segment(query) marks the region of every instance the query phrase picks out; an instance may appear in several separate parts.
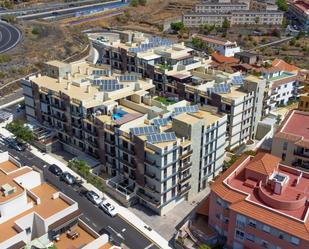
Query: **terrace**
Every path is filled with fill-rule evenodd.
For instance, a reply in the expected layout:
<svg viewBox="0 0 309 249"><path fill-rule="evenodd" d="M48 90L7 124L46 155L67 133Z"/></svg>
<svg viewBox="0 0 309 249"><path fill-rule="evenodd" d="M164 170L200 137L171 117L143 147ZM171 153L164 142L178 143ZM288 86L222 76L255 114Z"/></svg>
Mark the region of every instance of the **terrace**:
<svg viewBox="0 0 309 249"><path fill-rule="evenodd" d="M278 170L274 170L273 174L268 176L267 184L262 184L262 181L260 181L251 177L246 177L246 168L242 169L237 175L230 176L227 180L229 186L242 192L248 194L247 200L254 202L267 208L270 208L276 211L300 220L304 220L308 207L306 201L309 197L309 193L306 188L309 184L309 174L305 173L283 165L279 165Z"/></svg>

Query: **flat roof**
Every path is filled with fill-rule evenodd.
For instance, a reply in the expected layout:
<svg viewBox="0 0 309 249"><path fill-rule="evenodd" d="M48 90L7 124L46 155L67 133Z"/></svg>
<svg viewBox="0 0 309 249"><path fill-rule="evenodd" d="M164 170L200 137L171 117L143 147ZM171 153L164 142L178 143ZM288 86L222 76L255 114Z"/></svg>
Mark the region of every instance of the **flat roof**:
<svg viewBox="0 0 309 249"><path fill-rule="evenodd" d="M309 140L309 113L307 112L293 111L290 115L286 122L281 130L282 132L289 133L295 135L300 136L307 140Z"/></svg>
<svg viewBox="0 0 309 249"><path fill-rule="evenodd" d="M7 161L0 163L0 169L6 173L9 173L15 170L19 169L19 167L17 165L10 161Z"/></svg>

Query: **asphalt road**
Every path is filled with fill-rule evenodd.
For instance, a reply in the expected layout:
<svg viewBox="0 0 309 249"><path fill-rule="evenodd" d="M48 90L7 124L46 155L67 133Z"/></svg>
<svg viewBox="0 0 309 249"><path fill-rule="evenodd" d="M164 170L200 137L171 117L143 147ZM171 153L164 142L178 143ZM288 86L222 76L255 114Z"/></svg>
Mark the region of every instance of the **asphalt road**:
<svg viewBox="0 0 309 249"><path fill-rule="evenodd" d="M0 53L6 52L7 51L11 49L17 45L21 38L21 32L17 28L12 25L5 22L0 21Z"/></svg>
<svg viewBox="0 0 309 249"><path fill-rule="evenodd" d="M124 220L118 216L114 217L111 217L87 200L82 192L86 190L81 187L72 187L62 182L58 180L60 179L48 171L48 166L46 162L37 157L29 151L20 152L10 148L7 148L2 139L0 139L0 150L5 151L9 151L10 155L17 159L23 165L31 166L31 167L35 166L43 171L45 180L56 187L61 191L74 200L78 202L79 207L83 213L81 219L84 221L98 233L103 229L107 230L113 240L117 244L124 243L128 247L132 249L155 249L159 248L156 246L133 227Z"/></svg>

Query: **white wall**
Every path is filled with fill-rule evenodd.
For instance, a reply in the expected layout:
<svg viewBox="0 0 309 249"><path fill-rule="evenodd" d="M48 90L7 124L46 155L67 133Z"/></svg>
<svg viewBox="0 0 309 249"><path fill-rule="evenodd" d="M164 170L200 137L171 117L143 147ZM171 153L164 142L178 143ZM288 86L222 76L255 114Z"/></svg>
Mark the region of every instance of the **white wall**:
<svg viewBox="0 0 309 249"><path fill-rule="evenodd" d="M8 151L7 151L0 153L0 163L2 163L8 161L9 161L9 155Z"/></svg>
<svg viewBox="0 0 309 249"><path fill-rule="evenodd" d="M41 178L40 173L39 173L35 171L31 171L14 179L17 183L21 185L25 188L31 190L31 189L36 187L40 185L41 185Z"/></svg>

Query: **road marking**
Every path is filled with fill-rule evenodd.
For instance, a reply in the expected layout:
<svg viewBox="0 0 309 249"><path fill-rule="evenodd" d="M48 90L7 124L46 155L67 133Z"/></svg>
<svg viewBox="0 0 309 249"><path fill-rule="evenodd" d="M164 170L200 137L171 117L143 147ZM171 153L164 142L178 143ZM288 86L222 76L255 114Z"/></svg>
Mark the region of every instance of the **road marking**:
<svg viewBox="0 0 309 249"><path fill-rule="evenodd" d="M89 221L91 220L89 218L85 216L85 218L88 222Z"/></svg>
<svg viewBox="0 0 309 249"><path fill-rule="evenodd" d="M122 232L125 232L126 231L125 227L123 230L122 228Z"/></svg>
<svg viewBox="0 0 309 249"><path fill-rule="evenodd" d="M44 165L43 168L46 168L47 166L48 165Z"/></svg>
<svg viewBox="0 0 309 249"><path fill-rule="evenodd" d="M96 227L98 226L94 223L91 224Z"/></svg>
<svg viewBox="0 0 309 249"><path fill-rule="evenodd" d="M117 236L123 240L124 240L124 237L114 229L112 227L108 226L106 227L108 228L114 232Z"/></svg>
<svg viewBox="0 0 309 249"><path fill-rule="evenodd" d="M152 247L153 246L155 245L153 243L148 246L143 249L148 249Z"/></svg>

